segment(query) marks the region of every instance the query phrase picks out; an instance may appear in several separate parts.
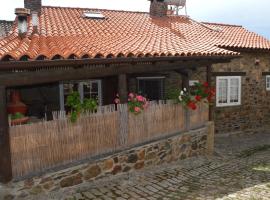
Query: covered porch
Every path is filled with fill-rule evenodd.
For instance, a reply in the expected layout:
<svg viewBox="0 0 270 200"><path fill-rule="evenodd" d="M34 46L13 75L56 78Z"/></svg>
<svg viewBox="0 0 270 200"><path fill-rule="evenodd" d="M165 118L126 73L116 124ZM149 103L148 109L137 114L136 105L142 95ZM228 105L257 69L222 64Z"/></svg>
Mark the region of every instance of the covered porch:
<svg viewBox="0 0 270 200"><path fill-rule="evenodd" d="M51 168L87 158L117 151L167 136L203 126L211 117L209 109L202 106L198 111L192 113L181 106L165 102L153 103L153 108L141 116L129 116L126 105L128 92L139 92L140 88L145 88L144 92L151 91L151 88L141 86L151 79L163 79L164 72L171 71L178 73L182 78L182 87L188 88L190 77L199 69L205 72L204 77L210 84L211 72L211 64L228 62L236 56L198 56L194 57L188 57L130 58L69 60L14 62L1 62L0 67L1 71L0 78L0 154L0 182L6 182L14 178L19 178ZM48 112L65 110L65 103L64 84L79 83L96 84L97 90L95 94L99 97L100 106L112 104L115 93L119 94L121 105L116 112L113 106L101 106L99 112L90 116L84 116L78 121L76 126L70 126L67 119L59 118L49 122L43 122L12 127L9 126L7 110L8 91L15 88L26 91L28 89L47 87L51 86L53 96L58 99L48 98L53 101L58 102L57 106ZM59 153L49 152L52 148L45 150L50 155L54 154L56 157L49 157L43 162L35 160L26 161L30 156L22 153L29 152L29 147L32 152L42 152L38 157L46 154L40 149L49 147L42 146L42 140L57 133L63 137L51 141L47 139L48 145L53 143L55 147L59 147L59 143L72 142L70 137L74 137L75 132L81 135L81 141L74 142L74 145L80 149L75 155L68 154L63 158L58 157L60 150L54 149ZM100 147L82 147L82 140L89 141L98 138ZM37 130L43 130L47 132L29 140L23 139L26 133L30 134L41 132ZM161 100L163 94L157 95L155 91L153 94L148 93L151 100ZM110 142L104 135L114 126ZM20 139L26 142L23 146L16 145ZM143 127L138 132L130 131L139 126ZM17 158L22 158L26 163L21 165ZM137 81L134 88L131 83L133 78ZM160 124L159 128L153 129L156 125L151 122ZM35 143L37 150L31 145L31 141ZM60 146L65 152L65 146ZM84 131L81 127L88 127ZM48 111L44 108L44 114Z"/></svg>

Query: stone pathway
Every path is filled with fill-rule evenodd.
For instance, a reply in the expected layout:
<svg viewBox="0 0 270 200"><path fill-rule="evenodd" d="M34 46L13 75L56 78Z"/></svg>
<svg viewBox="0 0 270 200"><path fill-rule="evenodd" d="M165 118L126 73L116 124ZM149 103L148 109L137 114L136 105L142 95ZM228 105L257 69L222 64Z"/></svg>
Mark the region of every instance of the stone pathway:
<svg viewBox="0 0 270 200"><path fill-rule="evenodd" d="M261 134L251 135L243 138L243 135L225 136L218 137L216 143L216 148L217 152L213 158L198 157L160 166L153 168L131 173L127 175L121 175L108 179L102 179L89 184L54 192L45 196L33 196L32 199L45 200L51 199L82 200L86 199L107 200L126 200L138 200L142 199L153 200L179 199L188 200L210 200L214 199L223 200L270 200L270 134L266 133Z"/></svg>

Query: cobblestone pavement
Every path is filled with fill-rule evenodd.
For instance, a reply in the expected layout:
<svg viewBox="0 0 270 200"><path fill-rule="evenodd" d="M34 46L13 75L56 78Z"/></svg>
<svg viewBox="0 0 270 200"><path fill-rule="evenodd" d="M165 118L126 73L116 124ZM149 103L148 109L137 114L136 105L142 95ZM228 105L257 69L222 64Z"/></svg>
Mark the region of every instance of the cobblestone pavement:
<svg viewBox="0 0 270 200"><path fill-rule="evenodd" d="M50 199L81 200L87 199L108 200L114 199L119 200L123 200L127 199L134 200L144 199L151 200L181 199L186 200L209 200L213 199L224 200L270 200L270 135L266 133L262 134L250 135L247 138L240 135L218 137L216 143L216 152L213 158L199 157L189 159L142 170L125 175L121 175L108 179L102 179L88 184L73 188L69 188L49 194L46 196L33 196L32 199L44 200Z"/></svg>

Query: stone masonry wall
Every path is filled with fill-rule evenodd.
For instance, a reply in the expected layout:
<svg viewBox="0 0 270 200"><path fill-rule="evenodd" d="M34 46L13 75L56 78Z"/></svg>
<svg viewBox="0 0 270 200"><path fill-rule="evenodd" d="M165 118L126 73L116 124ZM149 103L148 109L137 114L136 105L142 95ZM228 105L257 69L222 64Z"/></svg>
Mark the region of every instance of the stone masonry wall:
<svg viewBox="0 0 270 200"><path fill-rule="evenodd" d="M83 164L60 171L18 182L13 182L9 184L5 191L0 191L0 199L10 198L10 199L23 197L24 198L30 195L36 195L42 193L49 193L50 191L63 190L67 189L70 187L105 177L108 177L141 169L144 167L166 163L206 153L206 149L210 142L207 142L208 134L208 127L203 127L203 128L179 134L169 138L121 152L104 158Z"/></svg>
<svg viewBox="0 0 270 200"><path fill-rule="evenodd" d="M255 131L269 126L270 118L270 91L266 91L266 83L265 76L262 75L262 72L270 72L270 54L258 53L242 53L242 58L236 59L230 63L224 64L225 63L213 65L213 72L245 72L247 76L242 76L242 91L241 93L242 97L240 106L221 107L214 106L213 111L213 116L215 124L216 129L216 133L226 133L251 130L251 131ZM216 81L216 77L212 77L212 83L215 87ZM260 60L260 64L255 66L255 60L256 58Z"/></svg>

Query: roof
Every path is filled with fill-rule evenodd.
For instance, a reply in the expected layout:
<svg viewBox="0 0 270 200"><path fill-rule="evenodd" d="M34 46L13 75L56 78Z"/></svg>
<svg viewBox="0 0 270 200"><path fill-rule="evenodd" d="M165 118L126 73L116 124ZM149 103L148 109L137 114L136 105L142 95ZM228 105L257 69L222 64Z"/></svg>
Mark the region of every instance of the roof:
<svg viewBox="0 0 270 200"><path fill-rule="evenodd" d="M13 21L0 20L0 38L3 37L7 36L8 34L11 30L13 25Z"/></svg>
<svg viewBox="0 0 270 200"><path fill-rule="evenodd" d="M263 37L253 32L251 32L239 25L235 25L223 24L205 22L202 24L204 24L214 29L221 30L220 32L217 32L214 36L217 40L216 44L220 47L224 48L228 48L253 49L257 50L259 49L266 50L270 50L270 41Z"/></svg>
<svg viewBox="0 0 270 200"><path fill-rule="evenodd" d="M4 39L0 40L0 59L4 60L8 58L19 60L24 58L37 59L45 58L49 59L62 58L67 58L130 57L171 56L201 56L224 55L235 55L239 53L222 48L224 46L242 45L242 38L253 38L251 46L248 41L243 47L261 48L270 49L270 42L255 34L247 31L241 27L229 26L225 26L214 24L207 24L199 23L185 16L171 16L163 18L155 17L151 17L149 13L124 11L106 10L75 8L51 7L42 7L41 15L39 21L38 33L33 33L33 28L31 22L28 29L27 37L21 39L18 35L18 30L15 28L9 36ZM88 10L97 11L102 13L106 19L88 19L83 17L83 12ZM221 27L222 31L217 31L214 27ZM257 40L263 41L257 44Z"/></svg>

